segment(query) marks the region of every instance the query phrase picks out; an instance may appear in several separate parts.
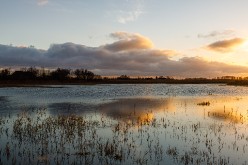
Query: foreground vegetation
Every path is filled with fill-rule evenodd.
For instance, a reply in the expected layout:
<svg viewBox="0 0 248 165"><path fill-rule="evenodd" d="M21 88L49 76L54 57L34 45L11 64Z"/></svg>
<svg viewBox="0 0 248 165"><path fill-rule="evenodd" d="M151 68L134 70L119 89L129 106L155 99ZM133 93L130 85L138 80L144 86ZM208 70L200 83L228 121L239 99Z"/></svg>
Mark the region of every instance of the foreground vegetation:
<svg viewBox="0 0 248 165"><path fill-rule="evenodd" d="M148 117L125 120L114 120L101 115L61 115L49 116L47 109L34 109L30 111L24 111L16 116L7 115L0 118L0 137L1 141L0 154L0 164L99 164L162 164L170 162L174 164L232 164L237 161L225 154L225 150L236 153L240 152L244 154L247 152L247 145L240 146L240 141L248 140L248 136L238 130L241 129L234 124L226 125L214 123L209 125L205 128L201 122L192 122L187 124L179 122L165 116L158 118L150 118ZM226 135L230 138L236 137L230 144L225 141ZM185 144L180 147L176 146L181 143ZM227 127L229 131L228 136L226 132ZM245 120L238 120L244 122Z"/></svg>

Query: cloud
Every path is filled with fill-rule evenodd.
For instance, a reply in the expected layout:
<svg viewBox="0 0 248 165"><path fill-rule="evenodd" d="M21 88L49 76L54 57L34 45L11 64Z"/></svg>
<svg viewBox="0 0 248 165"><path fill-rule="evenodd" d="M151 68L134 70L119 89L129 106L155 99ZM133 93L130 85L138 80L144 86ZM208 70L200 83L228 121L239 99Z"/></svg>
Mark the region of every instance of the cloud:
<svg viewBox="0 0 248 165"><path fill-rule="evenodd" d="M202 77L217 76L246 73L248 72L248 67L231 65L219 62L210 62L198 57L186 57L176 60L171 59L170 57L176 54L176 51L170 50L160 50L152 48L152 42L147 38L139 34L123 32L117 32L110 35L116 39L113 43L102 45L98 47L91 47L83 45L71 43L57 44L52 44L48 50L40 50L35 48L13 47L15 46L0 45L0 67L23 67L36 66L58 68L56 67L73 68L87 68L98 74L105 75L122 75L120 74L147 76L158 75L192 77Z"/></svg>
<svg viewBox="0 0 248 165"><path fill-rule="evenodd" d="M122 5L126 6L127 5L126 9L124 9L124 8L118 11L117 16L117 22L122 23L120 24L125 24L129 22L133 22L137 20L144 12L142 11L143 5L142 0L131 0L133 1L128 1Z"/></svg>
<svg viewBox="0 0 248 165"><path fill-rule="evenodd" d="M127 51L137 49L149 49L153 47L153 43L147 38L138 34L132 34L124 32L115 32L117 33L112 33L109 35L113 38L119 40L115 42L114 43L105 45L104 48L111 51Z"/></svg>
<svg viewBox="0 0 248 165"><path fill-rule="evenodd" d="M228 53L234 51L234 49L241 45L245 42L245 39L239 38L232 38L234 39L224 40L218 41L211 44L207 46L207 50L208 48L209 50L223 53Z"/></svg>
<svg viewBox="0 0 248 165"><path fill-rule="evenodd" d="M132 22L138 19L143 13L141 10L137 9L138 10L130 11L122 11L118 12L120 13L117 19L118 22L122 24L125 24L129 22Z"/></svg>
<svg viewBox="0 0 248 165"><path fill-rule="evenodd" d="M48 0L38 0L37 4L40 6L44 6L44 5L48 4Z"/></svg>
<svg viewBox="0 0 248 165"><path fill-rule="evenodd" d="M43 56L46 51L28 47L22 47L24 46L19 47L9 46L4 45L0 45L0 66L25 66L29 65L32 66L36 65L37 67L40 63L40 60L43 60L42 56Z"/></svg>
<svg viewBox="0 0 248 165"><path fill-rule="evenodd" d="M234 30L224 30L222 31L213 31L207 34L198 34L198 38L207 38L222 37L232 36L236 33L235 32Z"/></svg>

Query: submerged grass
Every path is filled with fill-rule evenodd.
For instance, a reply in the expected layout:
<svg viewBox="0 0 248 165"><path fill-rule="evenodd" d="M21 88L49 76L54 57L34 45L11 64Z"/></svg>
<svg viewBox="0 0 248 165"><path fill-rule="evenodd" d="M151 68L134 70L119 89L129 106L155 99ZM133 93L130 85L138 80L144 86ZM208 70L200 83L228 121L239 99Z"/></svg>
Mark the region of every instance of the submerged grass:
<svg viewBox="0 0 248 165"><path fill-rule="evenodd" d="M0 164L165 164L163 163L174 164L232 164L238 161L244 161L225 153L230 152L246 155L248 147L246 143L248 138L246 133L239 131L240 128L235 125L235 123L231 123L226 126L216 123L211 124L206 127L200 122L183 123L172 119L165 115L161 117L154 118L150 120L132 120L125 122L122 120L114 120L99 114L83 115L50 115L46 109L39 109L32 112L23 112L14 117L8 116L0 118L0 137L1 141L0 154ZM229 144L224 140L231 135L225 133L228 128L233 138ZM238 162L241 164L246 162Z"/></svg>

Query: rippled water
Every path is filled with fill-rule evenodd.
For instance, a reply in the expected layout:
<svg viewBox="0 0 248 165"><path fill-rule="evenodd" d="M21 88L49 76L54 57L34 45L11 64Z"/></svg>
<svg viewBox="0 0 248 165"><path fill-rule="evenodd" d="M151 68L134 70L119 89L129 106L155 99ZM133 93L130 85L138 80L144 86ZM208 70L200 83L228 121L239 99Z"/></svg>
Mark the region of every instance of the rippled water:
<svg viewBox="0 0 248 165"><path fill-rule="evenodd" d="M247 131L248 125L248 87L225 86L217 84L191 85L145 84L138 85L126 84L123 85L64 86L54 86L38 88L0 88L0 135L1 143L0 152L1 158L0 163L9 164L16 162L23 164L34 164L38 163L57 164L161 164L167 163L172 164L248 164L247 154L248 150L248 135Z"/></svg>
<svg viewBox="0 0 248 165"><path fill-rule="evenodd" d="M116 85L103 85L81 86L50 86L58 88L0 88L0 96L7 96L9 101L13 102L19 105L45 105L53 103L73 102L74 103L100 103L102 102L120 98L141 97L163 97L194 96L206 96L210 95L219 96L244 96L248 95L248 88L231 86L216 85L179 85L157 84L134 84L136 85L128 84Z"/></svg>

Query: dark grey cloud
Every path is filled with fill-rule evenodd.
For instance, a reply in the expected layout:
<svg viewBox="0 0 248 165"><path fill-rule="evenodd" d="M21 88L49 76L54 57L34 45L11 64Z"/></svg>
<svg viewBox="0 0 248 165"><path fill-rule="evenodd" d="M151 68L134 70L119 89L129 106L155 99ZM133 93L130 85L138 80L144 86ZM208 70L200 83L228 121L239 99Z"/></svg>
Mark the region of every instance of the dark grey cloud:
<svg viewBox="0 0 248 165"><path fill-rule="evenodd" d="M71 43L57 44L52 44L48 50L41 50L33 48L13 47L15 46L0 45L0 67L27 67L32 66L56 68L58 67L73 68L87 68L98 74L105 75L118 75L122 74L135 75L163 75L174 76L197 77L203 77L247 73L248 71L248 67L238 66L231 65L219 62L210 62L198 57L187 57L176 60L171 59L171 56L175 55L175 51L171 50L160 50L152 48L152 42L147 38L137 34L133 34L122 32L112 34L118 40L110 44L108 44L97 47L90 47L83 45ZM145 46L139 46L146 42Z"/></svg>
<svg viewBox="0 0 248 165"><path fill-rule="evenodd" d="M19 47L10 46L4 45L0 45L0 65L5 66L14 66L18 65L20 66L31 65L31 66L35 65L39 65L41 60L43 60L43 57L46 52L46 51L33 48Z"/></svg>
<svg viewBox="0 0 248 165"><path fill-rule="evenodd" d="M227 53L232 52L235 48L239 46L245 42L245 39L239 38L232 38L234 39L224 40L223 40L212 43L206 47L210 50L215 51L223 53Z"/></svg>

